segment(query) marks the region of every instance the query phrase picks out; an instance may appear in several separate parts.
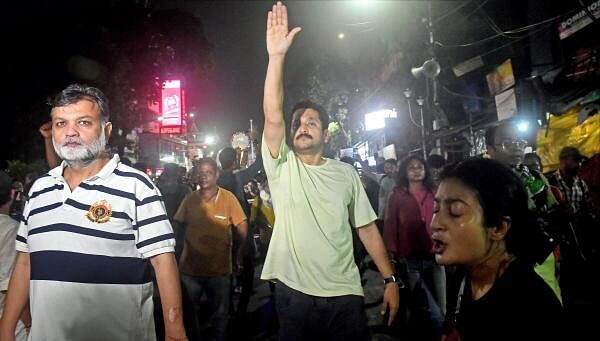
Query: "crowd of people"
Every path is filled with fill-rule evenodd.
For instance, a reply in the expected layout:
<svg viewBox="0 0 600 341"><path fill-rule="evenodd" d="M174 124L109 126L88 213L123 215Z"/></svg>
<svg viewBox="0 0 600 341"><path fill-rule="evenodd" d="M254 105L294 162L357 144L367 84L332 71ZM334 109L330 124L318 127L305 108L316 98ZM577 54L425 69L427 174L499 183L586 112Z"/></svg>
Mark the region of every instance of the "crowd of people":
<svg viewBox="0 0 600 341"><path fill-rule="evenodd" d="M489 127L486 132L487 157L479 156L448 164L440 155L404 155L399 162L395 159L381 160L375 169L347 156L339 160L324 157L323 150L329 139L327 112L315 102L303 101L293 107L288 131L284 117L284 71L287 54L301 28L288 29L287 8L279 2L268 12L266 38L268 57L263 103L265 119L259 158L248 168L236 170L236 150L224 147L215 158L198 158L189 172L177 164L166 164L162 175L156 180L105 151L112 128L107 100L99 89L81 84L69 85L51 100L51 122L41 127L50 171L35 180L29 177L24 185L0 171L0 340L227 340L232 318L245 315L254 287L256 265L262 265L261 279L268 282L273 297L280 340L367 340L371 336L366 317L362 279L366 263L380 272L383 285L381 313L390 332L409 340L577 340L594 334L592 319L600 297L589 274L600 262L600 249L594 242L599 233L598 154L588 159L576 147L563 146L558 170L543 174L544 165L535 153L524 154L526 145L507 122Z"/></svg>

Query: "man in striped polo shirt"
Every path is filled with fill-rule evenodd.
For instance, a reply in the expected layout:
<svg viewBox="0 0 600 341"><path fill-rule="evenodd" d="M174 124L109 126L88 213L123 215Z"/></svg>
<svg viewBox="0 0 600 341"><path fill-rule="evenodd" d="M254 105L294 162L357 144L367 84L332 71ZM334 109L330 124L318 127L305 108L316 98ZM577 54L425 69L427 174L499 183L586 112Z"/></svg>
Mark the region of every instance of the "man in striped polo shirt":
<svg viewBox="0 0 600 341"><path fill-rule="evenodd" d="M162 302L166 335L169 340L186 340L181 313L181 299L177 268L173 253L175 241L160 193L145 174L121 163L117 154L112 159L105 153L105 146L112 127L109 121L107 101L99 89L73 83L51 100L52 138L55 150L63 163L35 182L24 210L16 241L18 254L0 326L0 340L13 340L15 324L29 300L32 321L29 340L155 340L152 299L152 285L149 268L151 263L155 271Z"/></svg>

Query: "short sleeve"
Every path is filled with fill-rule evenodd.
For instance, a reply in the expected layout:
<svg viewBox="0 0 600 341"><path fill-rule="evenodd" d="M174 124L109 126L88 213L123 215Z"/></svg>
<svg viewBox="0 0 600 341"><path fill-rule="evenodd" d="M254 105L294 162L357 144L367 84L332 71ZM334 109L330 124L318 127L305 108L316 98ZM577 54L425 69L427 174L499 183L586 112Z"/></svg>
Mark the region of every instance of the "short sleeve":
<svg viewBox="0 0 600 341"><path fill-rule="evenodd" d="M28 221L29 213L31 209L32 200L28 200L25 205L23 212L21 216L15 242L15 247L17 251L22 252L29 252L29 246L27 241L28 237Z"/></svg>
<svg viewBox="0 0 600 341"><path fill-rule="evenodd" d="M285 135L282 139L281 144L279 150L279 154L277 158L273 158L270 153L263 134L261 146L261 152L263 164L265 171L269 179L274 179L278 177L280 172L280 166L287 161L287 155L289 151L289 148L285 142Z"/></svg>
<svg viewBox="0 0 600 341"><path fill-rule="evenodd" d="M230 216L231 221L232 225L236 226L243 222L243 221L247 220L247 218L238 200L233 195L229 195L231 196L228 196L229 206L231 207Z"/></svg>
<svg viewBox="0 0 600 341"><path fill-rule="evenodd" d="M349 218L352 226L356 228L364 226L376 220L377 216L372 208L357 172L353 168L348 172L352 185L352 198L349 207Z"/></svg>
<svg viewBox="0 0 600 341"><path fill-rule="evenodd" d="M136 188L136 215L135 228L137 231L136 238L136 246L144 258L148 258L163 253L170 252L174 252L175 240L173 231L167 215L166 210L159 191L155 186L149 187L145 185L138 185Z"/></svg>
<svg viewBox="0 0 600 341"><path fill-rule="evenodd" d="M191 194L192 193L188 193L184 198L178 208L173 218L173 220L178 222L181 223L185 223L186 219L187 205L187 203Z"/></svg>

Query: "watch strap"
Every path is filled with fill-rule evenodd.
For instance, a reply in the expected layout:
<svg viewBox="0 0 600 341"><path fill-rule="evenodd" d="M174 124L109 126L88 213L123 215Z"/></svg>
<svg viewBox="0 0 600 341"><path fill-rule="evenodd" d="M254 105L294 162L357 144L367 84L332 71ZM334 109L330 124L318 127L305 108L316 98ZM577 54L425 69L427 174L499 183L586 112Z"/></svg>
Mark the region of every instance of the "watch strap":
<svg viewBox="0 0 600 341"><path fill-rule="evenodd" d="M390 277L384 278L384 284L386 285L390 283L398 283L399 287L404 287L404 283L402 281L396 274L392 274Z"/></svg>

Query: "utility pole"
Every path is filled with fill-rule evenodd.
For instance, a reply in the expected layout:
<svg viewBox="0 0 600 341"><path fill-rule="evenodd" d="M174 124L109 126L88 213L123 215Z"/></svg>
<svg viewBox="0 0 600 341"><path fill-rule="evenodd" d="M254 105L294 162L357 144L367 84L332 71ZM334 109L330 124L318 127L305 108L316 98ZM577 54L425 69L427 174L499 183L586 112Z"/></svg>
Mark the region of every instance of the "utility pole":
<svg viewBox="0 0 600 341"><path fill-rule="evenodd" d="M416 99L420 112L420 122L421 134L421 138L423 157L424 160L427 160L426 139L425 127L424 118L424 110L423 112L424 98L420 96Z"/></svg>

